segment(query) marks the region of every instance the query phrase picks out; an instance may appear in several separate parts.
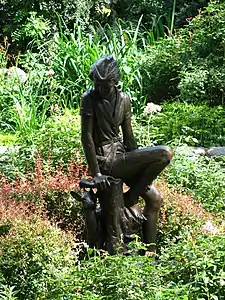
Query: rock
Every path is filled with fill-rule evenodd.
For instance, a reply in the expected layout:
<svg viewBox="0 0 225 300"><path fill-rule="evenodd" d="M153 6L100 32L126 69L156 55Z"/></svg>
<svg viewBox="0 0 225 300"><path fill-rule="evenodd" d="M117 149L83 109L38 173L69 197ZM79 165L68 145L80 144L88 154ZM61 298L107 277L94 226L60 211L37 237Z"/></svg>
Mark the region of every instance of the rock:
<svg viewBox="0 0 225 300"><path fill-rule="evenodd" d="M15 152L19 151L19 148L21 147L17 146L0 146L0 163L5 162L7 162L8 159L13 152Z"/></svg>
<svg viewBox="0 0 225 300"><path fill-rule="evenodd" d="M7 75L11 77L13 77L19 79L20 82L24 83L27 79L27 74L21 69L17 67L13 66L13 67L8 68L10 69L2 68L0 70L0 76L4 75L7 76Z"/></svg>
<svg viewBox="0 0 225 300"><path fill-rule="evenodd" d="M208 149L206 153L207 156L210 157L214 156L219 157L225 157L225 147L212 147Z"/></svg>
<svg viewBox="0 0 225 300"><path fill-rule="evenodd" d="M189 156L189 157L202 155L204 156L206 153L206 149L202 147L193 147L185 145L179 147L177 147L175 152L178 154L182 155Z"/></svg>
<svg viewBox="0 0 225 300"><path fill-rule="evenodd" d="M21 69L17 67L13 67L15 66L11 67L8 70L7 74L10 76L17 77L23 84L27 79L27 74Z"/></svg>
<svg viewBox="0 0 225 300"><path fill-rule="evenodd" d="M8 149L8 146L0 146L0 155L1 157L4 153L5 155L5 153Z"/></svg>
<svg viewBox="0 0 225 300"><path fill-rule="evenodd" d="M199 155L205 155L206 153L206 149L205 149L201 147L198 147L193 149L194 154Z"/></svg>

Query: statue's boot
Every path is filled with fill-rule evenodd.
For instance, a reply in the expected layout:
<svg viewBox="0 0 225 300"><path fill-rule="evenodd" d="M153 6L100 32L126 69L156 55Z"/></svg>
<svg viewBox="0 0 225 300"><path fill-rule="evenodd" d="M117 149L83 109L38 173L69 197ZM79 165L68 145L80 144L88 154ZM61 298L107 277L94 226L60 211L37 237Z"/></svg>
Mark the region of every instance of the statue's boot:
<svg viewBox="0 0 225 300"><path fill-rule="evenodd" d="M155 253L156 251L156 237L157 229L158 213L154 212L152 212L147 215L146 214L146 219L148 219L143 222L143 242L149 245L148 247L148 251Z"/></svg>
<svg viewBox="0 0 225 300"><path fill-rule="evenodd" d="M149 245L148 250L150 252L155 252L156 250L156 242L157 226L159 211L162 204L162 197L160 193L153 184L147 192L143 193L142 197L145 201L144 215L146 219L143 223L143 242Z"/></svg>

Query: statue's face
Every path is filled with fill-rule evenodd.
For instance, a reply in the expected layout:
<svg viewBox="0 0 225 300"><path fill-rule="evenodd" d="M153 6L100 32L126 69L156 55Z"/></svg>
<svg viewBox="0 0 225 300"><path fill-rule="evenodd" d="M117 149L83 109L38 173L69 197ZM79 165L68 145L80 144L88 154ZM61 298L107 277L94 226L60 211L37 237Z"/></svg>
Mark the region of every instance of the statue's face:
<svg viewBox="0 0 225 300"><path fill-rule="evenodd" d="M95 89L101 94L99 95L106 96L111 92L115 85L115 81L113 80L95 80L94 78L94 81Z"/></svg>

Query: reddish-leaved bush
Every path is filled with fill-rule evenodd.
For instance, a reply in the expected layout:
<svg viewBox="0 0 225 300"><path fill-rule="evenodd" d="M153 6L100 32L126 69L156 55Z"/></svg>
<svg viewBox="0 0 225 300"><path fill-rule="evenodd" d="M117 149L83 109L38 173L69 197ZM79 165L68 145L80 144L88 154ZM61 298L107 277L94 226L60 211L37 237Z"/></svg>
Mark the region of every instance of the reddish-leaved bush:
<svg viewBox="0 0 225 300"><path fill-rule="evenodd" d="M35 167L32 173L28 172L23 176L18 177L14 180L6 178L3 174L0 174L0 225L10 222L19 217L28 218L34 214L50 215L56 222L64 218L65 213L56 207L60 201L61 208L68 211L67 203L64 203L64 197L68 201L69 191L79 189L79 182L80 178L87 175L87 169L80 160L75 159L68 164L66 168L60 167L53 171L51 167L51 160L47 164L42 161L42 159L40 155L36 157ZM48 211L49 206L47 202L58 197L59 199L58 203L51 203L50 207L54 207L55 210L53 213ZM54 215L54 212L58 213L59 213L59 217ZM70 202L70 209L72 204ZM65 218L68 218L68 214Z"/></svg>
<svg viewBox="0 0 225 300"><path fill-rule="evenodd" d="M222 232L224 231L224 225L218 224L218 218L211 213L207 212L200 204L195 201L192 195L186 195L176 191L172 190L165 181L159 181L155 184L162 194L164 200L162 207L160 211L160 215L158 227L159 228L158 241L158 246L164 245L165 241L174 241L178 238L182 230L193 230L196 232L201 232L203 227L202 226L208 222L211 222L216 225L220 227L219 231Z"/></svg>

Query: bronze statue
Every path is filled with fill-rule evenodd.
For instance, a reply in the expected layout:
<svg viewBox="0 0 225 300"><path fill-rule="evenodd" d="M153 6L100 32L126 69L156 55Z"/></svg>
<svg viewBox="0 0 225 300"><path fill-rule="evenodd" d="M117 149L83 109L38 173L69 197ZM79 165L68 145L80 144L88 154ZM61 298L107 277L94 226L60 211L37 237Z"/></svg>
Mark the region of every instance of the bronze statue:
<svg viewBox="0 0 225 300"><path fill-rule="evenodd" d="M149 252L155 252L158 213L162 202L162 196L153 184L153 181L169 163L173 155L169 148L165 146L155 146L138 149L133 133L131 123L131 107L130 98L125 94L117 89L117 85L120 79L120 72L118 63L112 55L107 55L97 60L92 66L89 74L94 84L94 88L87 91L82 97L80 110L81 114L82 144L91 174L93 178L93 183L97 188L106 229L107 249L110 253L115 253L120 244L121 238L124 232L125 216L128 210L142 220L143 224L143 241L149 245ZM143 218L131 208L138 203L139 196L143 198L145 202L145 206L143 212ZM123 194L122 187L123 181L130 188L127 192ZM120 127L122 130L122 138L120 135Z"/></svg>

